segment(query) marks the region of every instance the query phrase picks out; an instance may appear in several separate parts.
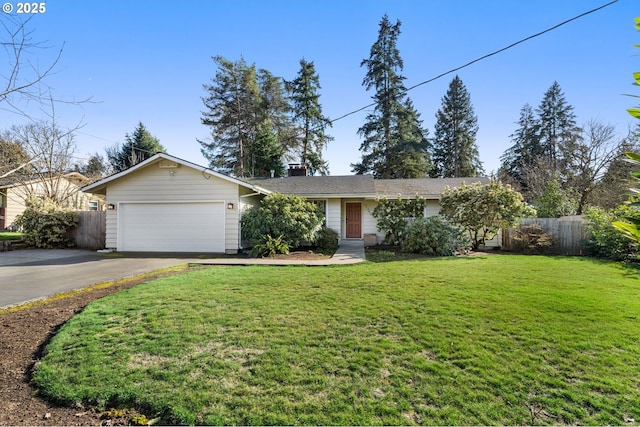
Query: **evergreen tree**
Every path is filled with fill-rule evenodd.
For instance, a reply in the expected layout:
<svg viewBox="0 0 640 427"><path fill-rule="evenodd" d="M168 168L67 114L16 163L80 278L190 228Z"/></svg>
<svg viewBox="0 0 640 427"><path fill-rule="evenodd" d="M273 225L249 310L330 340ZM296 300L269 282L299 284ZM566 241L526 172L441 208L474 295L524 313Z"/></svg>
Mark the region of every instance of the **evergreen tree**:
<svg viewBox="0 0 640 427"><path fill-rule="evenodd" d="M519 127L510 137L514 145L507 149L501 157L501 165L499 173L502 178L508 178L516 182L521 189L526 189L526 185L524 174L526 168L533 165L537 157L543 155L543 150L540 144L537 132L538 124L533 109L529 104L525 104L520 111L520 117L517 123Z"/></svg>
<svg viewBox="0 0 640 427"><path fill-rule="evenodd" d="M258 115L257 119L259 120L258 126L262 126L266 119L272 128L280 144L287 150L287 142L291 140L295 137L296 131L291 118L292 107L286 93L286 82L280 77L275 76L265 69L260 69L257 74L258 87L259 91Z"/></svg>
<svg viewBox="0 0 640 427"><path fill-rule="evenodd" d="M538 123L536 131L542 154L548 158L556 171L559 171L559 151L562 144L572 142L579 136L580 130L576 124L576 118L573 112L573 107L567 103L565 96L557 82L554 82L544 95L542 102L536 111L538 115Z"/></svg>
<svg viewBox="0 0 640 427"><path fill-rule="evenodd" d="M160 152L165 153L166 151L157 138L152 135L140 121L132 134L125 134L125 142L121 145L117 144L112 147L106 149L107 159L114 172L118 172L126 169Z"/></svg>
<svg viewBox="0 0 640 427"><path fill-rule="evenodd" d="M478 176L484 173L476 142L476 136L478 129L477 120L470 100L470 96L461 79L457 75L450 84L447 92L442 100L442 106L436 114L436 123L434 127L433 150L433 158L434 166L431 172L431 177L471 177Z"/></svg>
<svg viewBox="0 0 640 427"><path fill-rule="evenodd" d="M430 168L430 161L428 135L428 130L421 127L420 115L415 108L410 98L408 97L398 113L399 119L396 130L398 137L398 141L391 149L392 154L390 157L390 168L392 172L391 178L410 178L425 177L427 172Z"/></svg>
<svg viewBox="0 0 640 427"><path fill-rule="evenodd" d="M283 146L278 142L278 138L269 120L265 120L258 128L252 150L251 173L252 177L280 177L284 176L285 169L282 160L284 152Z"/></svg>
<svg viewBox="0 0 640 427"><path fill-rule="evenodd" d="M255 138L259 120L259 111L260 95L257 80L255 65L248 65L243 58L235 63L220 56L212 58L218 67L216 74L211 83L203 85L208 94L203 100L206 110L202 112L201 123L210 127L212 140L210 142L200 141L202 154L209 160L209 166L224 173L242 177L248 176L250 168L251 146Z"/></svg>
<svg viewBox="0 0 640 427"><path fill-rule="evenodd" d="M367 66L367 72L362 84L367 90L374 89L375 93L372 97L376 105L373 111L367 115L366 122L357 132L364 139L361 145L362 159L360 163L352 164L353 171L358 174L371 173L377 178L417 177L426 175L428 168L427 156L428 148L426 138L420 138L420 134L424 135L418 115L411 104L405 100L406 89L403 83L405 78L401 75L403 63L396 45L400 30L400 20L392 26L386 14L380 22L378 38L371 48L369 58L362 61L361 66ZM405 139L408 135L412 139Z"/></svg>
<svg viewBox="0 0 640 427"><path fill-rule="evenodd" d="M296 78L289 84L293 111L293 120L299 128L300 137L296 138L296 142L293 148L300 160L300 164L307 167L312 172L317 171L323 175L327 174L328 166L322 157L322 151L333 138L325 133L326 126L331 126L329 119L323 116L318 92L320 88L319 77L315 70L314 63L301 59L300 64L300 69Z"/></svg>

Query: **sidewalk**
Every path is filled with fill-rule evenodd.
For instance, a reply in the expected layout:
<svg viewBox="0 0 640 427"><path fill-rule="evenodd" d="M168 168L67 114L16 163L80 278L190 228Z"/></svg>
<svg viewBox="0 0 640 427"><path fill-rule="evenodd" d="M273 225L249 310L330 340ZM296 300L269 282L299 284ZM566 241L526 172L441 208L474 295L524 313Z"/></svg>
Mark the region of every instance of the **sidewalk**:
<svg viewBox="0 0 640 427"><path fill-rule="evenodd" d="M315 260L290 260L271 258L215 258L194 260L192 264L213 265L272 265L276 266L297 265L319 266L356 264L366 261L364 246L364 242L360 240L356 241L350 241L342 240L338 249L334 255L329 259Z"/></svg>

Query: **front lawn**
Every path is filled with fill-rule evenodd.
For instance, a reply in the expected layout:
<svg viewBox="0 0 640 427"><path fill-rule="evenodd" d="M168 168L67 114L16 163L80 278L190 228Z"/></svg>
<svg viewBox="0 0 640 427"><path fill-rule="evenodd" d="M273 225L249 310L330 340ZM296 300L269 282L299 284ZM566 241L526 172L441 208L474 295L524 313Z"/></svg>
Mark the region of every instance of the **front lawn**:
<svg viewBox="0 0 640 427"><path fill-rule="evenodd" d="M468 425L564 424L623 425L640 421L640 345L640 278L633 270L587 259L504 255L494 256L416 260L327 268L297 267L214 267L151 282L94 302L67 323L51 341L32 378L42 394L58 402L139 408L149 418L162 416L161 423L355 425L389 424Z"/></svg>

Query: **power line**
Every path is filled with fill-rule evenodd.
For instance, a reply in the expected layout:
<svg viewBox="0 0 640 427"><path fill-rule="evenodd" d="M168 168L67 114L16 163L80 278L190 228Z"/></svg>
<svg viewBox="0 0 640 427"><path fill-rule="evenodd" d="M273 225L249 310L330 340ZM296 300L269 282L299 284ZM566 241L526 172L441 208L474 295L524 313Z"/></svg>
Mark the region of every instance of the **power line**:
<svg viewBox="0 0 640 427"><path fill-rule="evenodd" d="M468 62L465 64L442 73L434 77L414 85L406 89L405 93L416 88L439 79L447 75L455 72L488 58L503 52L525 42L543 35L578 19L601 10L618 2L618 0L614 0L610 2L580 14L537 33L517 41L507 46ZM328 121L332 124L337 121L371 107L375 106L378 102L374 102L340 116L338 118Z"/></svg>

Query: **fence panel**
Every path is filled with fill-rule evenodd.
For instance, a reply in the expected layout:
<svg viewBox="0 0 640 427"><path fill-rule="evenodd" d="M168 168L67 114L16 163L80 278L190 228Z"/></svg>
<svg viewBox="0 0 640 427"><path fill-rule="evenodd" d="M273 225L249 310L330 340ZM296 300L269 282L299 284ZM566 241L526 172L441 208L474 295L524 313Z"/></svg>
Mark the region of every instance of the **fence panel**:
<svg viewBox="0 0 640 427"><path fill-rule="evenodd" d="M77 247L87 249L97 250L105 248L106 242L106 211L80 211L76 213L79 215L80 221L73 234L72 238L75 242Z"/></svg>
<svg viewBox="0 0 640 427"><path fill-rule="evenodd" d="M582 243L586 236L586 229L582 216L570 216L558 218L523 218L516 229L511 228L503 230L503 248L507 250L513 249L514 245L513 238L516 230L528 225L538 225L548 233L552 234L554 239L554 244L551 249L551 252L563 255L584 255L584 250Z"/></svg>

